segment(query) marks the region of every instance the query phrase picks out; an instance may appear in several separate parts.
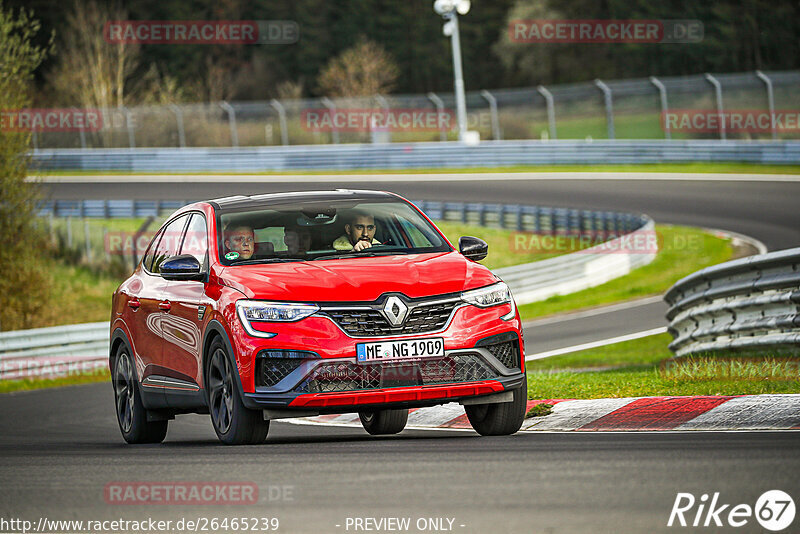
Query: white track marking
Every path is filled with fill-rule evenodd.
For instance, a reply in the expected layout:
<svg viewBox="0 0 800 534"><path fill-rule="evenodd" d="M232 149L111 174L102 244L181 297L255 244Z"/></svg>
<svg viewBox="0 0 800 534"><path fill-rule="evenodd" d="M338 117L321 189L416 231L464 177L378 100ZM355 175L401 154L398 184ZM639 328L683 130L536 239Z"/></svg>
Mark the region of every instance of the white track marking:
<svg viewBox="0 0 800 534"><path fill-rule="evenodd" d="M608 345L664 333L668 330L666 326L648 330L596 341L553 350L526 356L525 360L530 361L568 353L595 348Z"/></svg>
<svg viewBox="0 0 800 534"><path fill-rule="evenodd" d="M663 296L657 295L599 307L583 311L565 313L546 318L530 320L524 323L522 327L536 327L544 325L563 322L588 317L605 314L627 309L653 304L657 302L663 301Z"/></svg>

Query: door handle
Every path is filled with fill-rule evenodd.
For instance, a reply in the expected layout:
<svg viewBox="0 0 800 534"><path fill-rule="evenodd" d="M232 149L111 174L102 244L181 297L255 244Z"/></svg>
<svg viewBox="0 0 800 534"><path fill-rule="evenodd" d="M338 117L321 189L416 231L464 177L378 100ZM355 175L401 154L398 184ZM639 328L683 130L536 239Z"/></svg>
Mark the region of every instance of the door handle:
<svg viewBox="0 0 800 534"><path fill-rule="evenodd" d="M159 309L163 311L169 311L171 308L171 303L168 301L163 301L158 304Z"/></svg>
<svg viewBox="0 0 800 534"><path fill-rule="evenodd" d="M127 301L128 306L134 310L138 310L140 306L140 302L137 298L133 298Z"/></svg>

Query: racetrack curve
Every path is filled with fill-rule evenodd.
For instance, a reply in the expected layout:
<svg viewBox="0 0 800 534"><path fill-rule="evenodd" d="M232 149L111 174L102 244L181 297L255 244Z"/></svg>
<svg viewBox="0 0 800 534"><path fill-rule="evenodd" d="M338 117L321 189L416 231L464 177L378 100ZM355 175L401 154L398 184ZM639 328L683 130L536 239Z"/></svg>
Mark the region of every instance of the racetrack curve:
<svg viewBox="0 0 800 534"><path fill-rule="evenodd" d="M356 428L308 427L273 421L270 437L264 446L230 448L218 444L207 416L182 416L172 422L164 445L130 447L123 444L114 417L111 388L107 383L0 396L0 517L98 519L102 518L278 516L284 532L344 533L346 517L450 517L456 532L518 532L522 533L673 532L666 524L677 492L720 494L720 502L753 504L765 490L782 489L799 501L800 433L530 433L501 438L482 438L469 431L407 431L396 437L375 438ZM517 203L644 212L659 222L719 228L754 236L773 250L800 244L797 182L666 180L521 179L498 181L479 174L474 180L440 181L313 183L306 177L291 177L282 182L172 183L45 183L53 198L97 198L196 199L262 192L340 187L387 189L413 199ZM111 481L252 481L259 485L262 501L256 506L220 507L111 506L104 501L103 488ZM547 345L591 328L613 336L645 319L649 324L661 316L660 302L538 327L552 333ZM271 486L291 487L292 499L268 500ZM747 532L758 527L751 518Z"/></svg>

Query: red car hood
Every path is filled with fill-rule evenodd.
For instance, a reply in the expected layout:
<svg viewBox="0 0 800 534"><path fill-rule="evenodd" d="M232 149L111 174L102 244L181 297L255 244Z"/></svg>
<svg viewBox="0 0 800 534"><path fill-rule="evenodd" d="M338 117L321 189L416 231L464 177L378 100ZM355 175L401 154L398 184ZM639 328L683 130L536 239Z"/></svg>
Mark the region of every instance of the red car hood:
<svg viewBox="0 0 800 534"><path fill-rule="evenodd" d="M351 301L373 301L385 292L398 292L412 298L457 292L489 285L498 280L488 269L465 258L457 252L390 256L257 265L248 265L224 268L220 274L222 283L243 292L250 298L270 300L312 302Z"/></svg>

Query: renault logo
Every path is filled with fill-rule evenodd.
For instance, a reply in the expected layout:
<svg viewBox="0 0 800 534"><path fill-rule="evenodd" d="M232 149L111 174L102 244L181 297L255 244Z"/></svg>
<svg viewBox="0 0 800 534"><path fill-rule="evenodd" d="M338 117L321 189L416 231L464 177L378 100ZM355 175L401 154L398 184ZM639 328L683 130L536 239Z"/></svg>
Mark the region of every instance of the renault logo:
<svg viewBox="0 0 800 534"><path fill-rule="evenodd" d="M402 300L395 296L391 296L386 301L381 312L383 315L392 326L399 326L403 323L408 313L408 307Z"/></svg>

